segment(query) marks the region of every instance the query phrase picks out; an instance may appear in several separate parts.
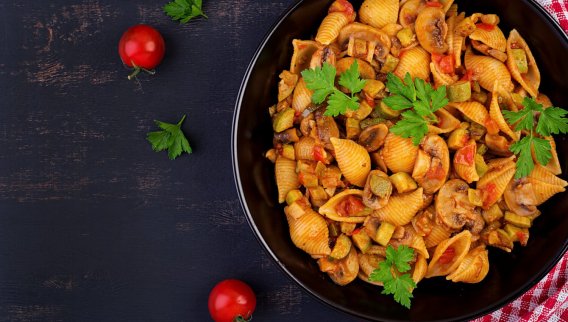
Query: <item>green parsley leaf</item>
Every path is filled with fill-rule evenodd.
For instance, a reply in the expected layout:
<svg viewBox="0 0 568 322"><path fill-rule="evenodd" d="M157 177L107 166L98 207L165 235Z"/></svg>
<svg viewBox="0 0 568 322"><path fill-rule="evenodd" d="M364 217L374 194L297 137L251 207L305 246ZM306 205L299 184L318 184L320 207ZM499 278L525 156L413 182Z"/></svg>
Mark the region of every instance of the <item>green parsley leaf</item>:
<svg viewBox="0 0 568 322"><path fill-rule="evenodd" d="M532 98L524 97L522 104L524 108L516 112L505 110L502 111L503 115L509 124L514 125L515 130L529 132L522 139L512 144L509 149L512 152L517 155L515 178L517 179L528 176L534 168L533 153L535 158L541 165L546 165L550 160L552 156L551 152L552 148L550 141L542 137L547 137L553 134L568 133L568 118L565 117L568 111L557 107L551 107L545 108ZM535 119L538 115L538 121L535 128Z"/></svg>
<svg viewBox="0 0 568 322"><path fill-rule="evenodd" d="M355 60L348 70L341 74L339 80L339 85L343 86L348 89L352 93L357 93L361 91L365 86L366 80L360 79L359 75L358 64L356 60Z"/></svg>
<svg viewBox="0 0 568 322"><path fill-rule="evenodd" d="M335 80L336 70L334 66L326 62L322 67L318 67L314 69L307 69L301 72L307 88L313 91L312 98L312 102L316 104L321 104L327 99L328 106L323 114L327 116L337 116L341 114L345 114L348 110L357 110L359 107L359 98L354 95L362 90L366 81L361 79L359 74L357 61L355 61L348 70L341 74L339 78L339 84L347 88L351 93L351 95L347 95L335 87Z"/></svg>
<svg viewBox="0 0 568 322"><path fill-rule="evenodd" d="M200 16L207 17L202 10L202 0L175 0L166 4L163 9L166 14L171 17L174 21L178 20L181 24L185 24L190 20L196 17Z"/></svg>
<svg viewBox="0 0 568 322"><path fill-rule="evenodd" d="M156 131L147 133L147 139L150 143L154 151L158 152L168 150L168 155L171 160L175 159L184 152L191 154L192 150L188 142L181 129L181 126L186 117L185 114L177 124L172 124L155 120L156 125L163 131Z"/></svg>
<svg viewBox="0 0 568 322"><path fill-rule="evenodd" d="M422 139L428 132L428 122L414 110L407 110L402 113L402 117L390 130L395 134L404 138L412 138L413 144L415 145L419 145Z"/></svg>
<svg viewBox="0 0 568 322"><path fill-rule="evenodd" d="M413 249L403 245L399 246L396 250L389 244L386 251L386 259L378 264L378 268L373 271L369 276L369 281L382 282L384 288L382 293L387 295L392 294L397 302L409 309L411 305L410 300L413 297L412 292L416 285L409 274L401 274L411 269L409 262L414 257L414 253Z"/></svg>
<svg viewBox="0 0 568 322"><path fill-rule="evenodd" d="M540 115L536 131L540 134L544 136L549 136L552 134L568 133L568 120L565 116L568 112L566 110L556 107L549 107L544 109L543 109Z"/></svg>
<svg viewBox="0 0 568 322"><path fill-rule="evenodd" d="M446 86L441 86L434 90L431 85L425 81L419 78L412 79L409 73L405 73L404 82L394 74L388 72L386 86L391 95L383 99L383 102L393 110L401 110L412 109L402 113L402 117L390 131L404 138L412 138L413 144L418 145L422 139L428 132L428 124L437 121L434 112L450 103L446 96Z"/></svg>

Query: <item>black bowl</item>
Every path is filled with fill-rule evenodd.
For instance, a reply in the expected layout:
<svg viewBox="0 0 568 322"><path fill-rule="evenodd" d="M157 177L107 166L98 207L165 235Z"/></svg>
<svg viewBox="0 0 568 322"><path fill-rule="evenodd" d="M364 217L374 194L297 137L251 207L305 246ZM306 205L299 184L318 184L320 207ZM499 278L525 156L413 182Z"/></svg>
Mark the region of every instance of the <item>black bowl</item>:
<svg viewBox="0 0 568 322"><path fill-rule="evenodd" d="M471 285L449 282L442 278L424 279L415 291L410 311L395 302L391 296L381 295L381 288L358 280L346 286L338 286L319 270L315 260L294 246L290 238L282 206L278 204L273 165L262 156L272 145L272 130L267 108L277 101L277 84L279 72L288 69L292 52L291 40L295 38L306 39L313 37L332 0L306 0L298 2L284 13L261 43L246 72L237 101L233 125L232 152L235 180L242 205L254 234L282 270L312 295L333 307L363 318L386 321L447 321L466 320L486 314L499 308L518 297L539 281L560 259L568 247L568 193L558 194L541 207L542 214L534 223L528 245L524 247L517 247L509 254L494 248L490 248L490 270L483 282ZM457 1L459 11L497 13L501 19L500 26L506 34L514 26L526 40L535 56L542 75L541 91L549 96L555 105L568 108L568 83L564 80L568 72L568 38L547 13L532 0L490 0ZM565 165L568 153L568 142L562 137L556 139L561 163ZM351 1L357 9L362 1Z"/></svg>

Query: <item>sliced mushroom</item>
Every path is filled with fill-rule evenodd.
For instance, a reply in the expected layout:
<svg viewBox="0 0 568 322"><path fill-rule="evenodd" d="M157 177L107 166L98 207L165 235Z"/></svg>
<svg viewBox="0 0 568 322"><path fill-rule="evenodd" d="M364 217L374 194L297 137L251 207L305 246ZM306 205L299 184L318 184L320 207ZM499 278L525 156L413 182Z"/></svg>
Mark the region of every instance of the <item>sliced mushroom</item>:
<svg viewBox="0 0 568 322"><path fill-rule="evenodd" d="M378 150L384 143L386 137L389 131L388 127L384 124L375 124L377 125L370 126L366 128L360 133L358 143L365 148L368 152L372 152Z"/></svg>
<svg viewBox="0 0 568 322"><path fill-rule="evenodd" d="M413 27L419 13L425 5L425 0L408 0L401 6L399 16L399 23L404 27Z"/></svg>
<svg viewBox="0 0 568 322"><path fill-rule="evenodd" d="M430 53L435 53L440 54L445 53L448 49L448 45L446 41L446 37L448 32L448 27L445 21L445 14L442 8L432 7L425 7L418 15L415 23L416 35L422 47Z"/></svg>
<svg viewBox="0 0 568 322"><path fill-rule="evenodd" d="M353 246L351 246L351 249L348 255L344 258L338 261L331 261L324 257L319 259L318 263L322 271L327 273L334 282L339 285L345 285L349 283L354 280L357 276L359 271L359 262L357 252Z"/></svg>
<svg viewBox="0 0 568 322"><path fill-rule="evenodd" d="M509 209L516 214L522 216L534 216L538 211L536 204L536 196L531 183L526 180L526 178L516 179L518 180L512 179L508 184L504 193L504 199Z"/></svg>
<svg viewBox="0 0 568 322"><path fill-rule="evenodd" d="M327 62L328 63L334 66L336 65L336 55L335 53L330 46L326 46L322 48L320 48L316 51L314 53L311 58L309 67L313 69L317 67L322 67L323 64Z"/></svg>
<svg viewBox="0 0 568 322"><path fill-rule="evenodd" d="M337 125L333 117L324 115L323 111L320 109L315 112L315 116L318 136L324 145L325 148L329 150L333 150L333 146L330 141L331 137L339 138L339 130Z"/></svg>
<svg viewBox="0 0 568 322"><path fill-rule="evenodd" d="M475 206L469 202L468 193L469 186L465 181L458 179L453 179L446 182L439 191L435 202L437 220L446 226L451 229L460 229L467 223L469 218L475 218L474 212Z"/></svg>
<svg viewBox="0 0 568 322"><path fill-rule="evenodd" d="M341 31L337 39L338 44L343 48L348 44L350 38L357 39L372 43L375 48L375 52L378 54L378 58L383 59L389 53L391 45L391 41L389 37L385 32L368 25L360 23L351 23L344 27Z"/></svg>
<svg viewBox="0 0 568 322"><path fill-rule="evenodd" d="M387 175L383 172L379 170L374 170L370 172L365 185L362 199L364 204L368 207L374 209L379 209L385 206L388 202L390 196L392 192L392 184Z"/></svg>
<svg viewBox="0 0 568 322"><path fill-rule="evenodd" d="M437 135L428 135L423 140L421 144L421 149L418 155L413 171L412 176L424 189L424 193L431 194L439 190L446 180L448 175L450 162L449 157L449 151L446 143L444 139Z"/></svg>

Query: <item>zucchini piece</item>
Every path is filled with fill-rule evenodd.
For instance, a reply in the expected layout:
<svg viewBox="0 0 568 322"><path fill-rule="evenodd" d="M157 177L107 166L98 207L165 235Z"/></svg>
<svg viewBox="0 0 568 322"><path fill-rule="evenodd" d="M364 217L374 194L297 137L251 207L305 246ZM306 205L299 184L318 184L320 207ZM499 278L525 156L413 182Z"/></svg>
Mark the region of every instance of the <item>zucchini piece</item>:
<svg viewBox="0 0 568 322"><path fill-rule="evenodd" d="M316 175L312 173L304 172L300 172L298 177L300 182L304 187L309 188L314 188L318 186L318 179Z"/></svg>
<svg viewBox="0 0 568 322"><path fill-rule="evenodd" d="M360 125L360 121L352 117L347 117L349 118L346 118L345 128L346 132L346 138L351 139L355 138L360 134L361 130Z"/></svg>
<svg viewBox="0 0 568 322"><path fill-rule="evenodd" d="M528 65L526 53L523 49L511 49L512 56L517 67L519 72L522 74L528 72Z"/></svg>
<svg viewBox="0 0 568 322"><path fill-rule="evenodd" d="M463 102L469 100L471 97L471 85L470 81L460 81L448 86L448 98L450 102Z"/></svg>
<svg viewBox="0 0 568 322"><path fill-rule="evenodd" d="M390 54L388 54L385 59L385 61L380 71L381 73L385 73L393 72L398 64L399 63L399 59L395 57Z"/></svg>
<svg viewBox="0 0 568 322"><path fill-rule="evenodd" d="M362 229L358 229L353 232L352 236L352 240L356 247L360 249L362 253L366 253L367 251L371 246L371 240L368 234Z"/></svg>
<svg viewBox="0 0 568 322"><path fill-rule="evenodd" d="M407 47L412 44L412 43L414 39L414 34L411 28L410 27L406 27L402 29L396 34L396 35L402 46L403 47Z"/></svg>
<svg viewBox="0 0 568 322"><path fill-rule="evenodd" d="M362 120L359 124L359 125L362 131L363 130L368 127L371 126L378 124L383 122L385 120L382 118L378 117L376 118L369 118Z"/></svg>
<svg viewBox="0 0 568 322"><path fill-rule="evenodd" d="M449 149L452 150L457 150L464 147L469 140L469 135L467 130L463 128L458 128L451 132L451 133L448 139L447 144Z"/></svg>
<svg viewBox="0 0 568 322"><path fill-rule="evenodd" d="M331 257L336 260L342 259L348 255L351 248L352 243L350 238L344 234L340 234L342 235L339 235L331 252L330 257Z"/></svg>
<svg viewBox="0 0 568 322"><path fill-rule="evenodd" d="M282 146L282 156L287 158L291 160L295 160L295 150L293 146L289 144L286 144Z"/></svg>
<svg viewBox="0 0 568 322"><path fill-rule="evenodd" d="M526 246L529 236L529 230L526 228L520 228L514 225L510 224L506 224L504 228L504 230L508 233L511 240L514 241L518 241L522 246Z"/></svg>
<svg viewBox="0 0 568 322"><path fill-rule="evenodd" d="M481 155L482 156L486 153L488 149L486 145L484 144L479 144L477 147L477 154Z"/></svg>
<svg viewBox="0 0 568 322"><path fill-rule="evenodd" d="M480 92L478 93L475 92L471 94L471 98L476 101L482 104L484 104L487 102L488 98L488 97L487 93L483 92Z"/></svg>
<svg viewBox="0 0 568 322"><path fill-rule="evenodd" d="M398 117L401 113L401 111L397 111L392 109L386 105L382 100L379 105L375 108L379 116L385 119L392 119Z"/></svg>
<svg viewBox="0 0 568 322"><path fill-rule="evenodd" d="M287 204L289 205L295 202L297 200L304 196L303 195L301 191L296 189L293 189L288 192L285 199Z"/></svg>
<svg viewBox="0 0 568 322"><path fill-rule="evenodd" d="M492 205L489 209L485 210L482 211L482 216L487 224L498 221L499 219L503 217L503 213L502 211L497 204Z"/></svg>
<svg viewBox="0 0 568 322"><path fill-rule="evenodd" d="M403 193L415 190L418 187L417 184L408 173L404 172L399 172L390 176L391 181L395 187L398 193Z"/></svg>
<svg viewBox="0 0 568 322"><path fill-rule="evenodd" d="M338 222L332 221L334 222L330 222L328 226L329 232L329 236L332 237L336 237L340 235L341 234L339 224Z"/></svg>
<svg viewBox="0 0 568 322"><path fill-rule="evenodd" d="M371 191L372 193L380 198L385 198L390 196L392 192L392 184L388 178L386 177L381 176L373 174L371 174L369 181Z"/></svg>
<svg viewBox="0 0 568 322"><path fill-rule="evenodd" d="M488 166L485 162L483 156L479 154L476 154L474 157L475 166L476 168L476 172L478 173L479 177L481 177L487 172L489 167Z"/></svg>
<svg viewBox="0 0 568 322"><path fill-rule="evenodd" d="M340 225L341 232L345 234L350 235L352 234L356 227L356 223L345 222L341 222Z"/></svg>
<svg viewBox="0 0 568 322"><path fill-rule="evenodd" d="M468 199L470 203L476 206L482 206L483 204L482 196L480 191L476 189L473 189L469 188L468 191Z"/></svg>
<svg viewBox="0 0 568 322"><path fill-rule="evenodd" d="M531 226L531 219L527 217L521 216L518 215L512 212L506 211L508 212L505 212L504 220L516 226L523 228L530 228Z"/></svg>
<svg viewBox="0 0 568 322"><path fill-rule="evenodd" d="M284 210L287 215L292 217L295 219L301 218L300 217L305 214L304 208L296 201L285 207Z"/></svg>
<svg viewBox="0 0 568 322"><path fill-rule="evenodd" d="M369 97L373 98L377 98L380 92L384 90L385 88L385 84L381 81L373 79L367 79L363 89L363 92L367 94Z"/></svg>
<svg viewBox="0 0 568 322"><path fill-rule="evenodd" d="M275 114L273 121L273 130L278 133L290 128L294 125L293 124L295 112L292 108L286 108L281 111Z"/></svg>
<svg viewBox="0 0 568 322"><path fill-rule="evenodd" d="M378 229L376 233L375 239L380 245L385 246L387 245L391 238L393 234L396 227L392 224L387 222L382 222Z"/></svg>
<svg viewBox="0 0 568 322"><path fill-rule="evenodd" d="M366 100L362 100L359 105L359 108L355 111L353 113L352 117L353 117L358 120L362 120L366 118L373 111L373 107L372 107L368 104Z"/></svg>

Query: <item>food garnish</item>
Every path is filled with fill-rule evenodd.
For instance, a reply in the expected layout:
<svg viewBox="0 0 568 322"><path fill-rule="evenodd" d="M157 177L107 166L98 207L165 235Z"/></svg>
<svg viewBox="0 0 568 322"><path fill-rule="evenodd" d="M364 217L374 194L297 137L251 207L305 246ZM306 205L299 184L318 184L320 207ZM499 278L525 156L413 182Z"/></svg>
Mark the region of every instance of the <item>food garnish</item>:
<svg viewBox="0 0 568 322"><path fill-rule="evenodd" d="M336 116L347 113L347 109L356 110L359 108L357 93L361 91L365 85L366 81L360 78L357 60L350 67L350 68L341 74L339 78L339 84L349 90L350 95L348 95L338 89L335 85L336 68L332 65L326 62L322 67L317 67L314 69L306 69L301 73L306 83L307 88L313 91L312 102L316 104L322 104L328 97L328 105L324 115L329 116Z"/></svg>
<svg viewBox="0 0 568 322"><path fill-rule="evenodd" d="M177 124L172 124L155 120L156 125L163 130L147 133L147 139L151 144L154 151L158 152L168 150L168 156L172 161L184 152L189 154L192 153L192 149L181 128L181 126L187 116L185 114Z"/></svg>
<svg viewBox="0 0 568 322"><path fill-rule="evenodd" d="M205 18L208 18L202 10L202 0L177 0L169 2L165 5L163 9L166 14L171 17L174 21L178 20L181 24L185 24L190 20L196 17L201 16Z"/></svg>
<svg viewBox="0 0 568 322"><path fill-rule="evenodd" d="M417 77L413 81L409 73L405 74L404 82L398 77L392 73L388 73L386 87L392 95L384 98L383 102L392 109L399 111L403 110L402 117L390 130L395 134L402 137L412 139L414 145L419 145L422 139L428 132L428 124L437 122L438 120L434 112L447 105L449 101L446 97L446 86L441 86L434 90L430 84Z"/></svg>
<svg viewBox="0 0 568 322"><path fill-rule="evenodd" d="M514 124L515 131L522 131L526 133L525 137L510 146L510 151L517 155L515 178L517 179L528 176L535 167L531 151L534 150L534 154L536 159L540 164L545 165L549 162L552 156L550 142L545 138L554 134L563 134L568 133L568 120L565 116L568 111L558 107L553 107L543 108L542 104L537 103L534 99L526 97L521 101L524 108L516 112L508 110L502 110L503 115L507 120L509 124ZM535 124L535 117L539 120Z"/></svg>
<svg viewBox="0 0 568 322"><path fill-rule="evenodd" d="M403 274L411 269L409 262L414 258L414 250L406 245L399 245L396 250L392 245L388 245L386 252L386 258L384 261L380 262L378 268L373 271L369 277L369 281L383 283L383 289L382 293L387 295L392 294L396 302L397 302L409 309L411 305L410 300L413 297L412 292L416 285L410 274Z"/></svg>

